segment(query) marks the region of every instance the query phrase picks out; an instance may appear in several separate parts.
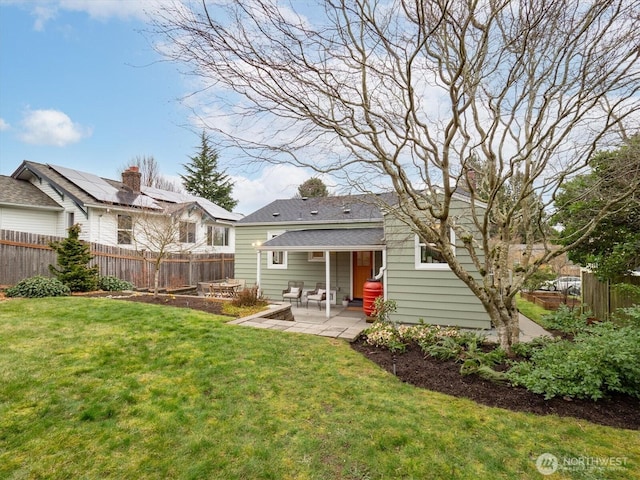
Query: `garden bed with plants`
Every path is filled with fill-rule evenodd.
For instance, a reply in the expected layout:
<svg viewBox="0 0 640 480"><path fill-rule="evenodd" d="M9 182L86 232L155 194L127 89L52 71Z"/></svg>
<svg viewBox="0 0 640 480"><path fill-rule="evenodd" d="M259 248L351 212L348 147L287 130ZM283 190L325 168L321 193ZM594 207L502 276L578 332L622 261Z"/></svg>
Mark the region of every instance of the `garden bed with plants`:
<svg viewBox="0 0 640 480"><path fill-rule="evenodd" d="M552 414L584 419L594 423L628 429L640 429L640 328L631 324L622 326L611 323L588 325L585 317L565 308L547 319L547 324L563 334L564 338L547 337L515 348L516 357L510 359L494 344L485 343L482 337L472 333L426 325L398 326L388 322L376 322L352 344L353 348L404 382L423 388L455 396L468 398L484 405L545 415ZM636 310L636 320L640 314L640 310Z"/></svg>

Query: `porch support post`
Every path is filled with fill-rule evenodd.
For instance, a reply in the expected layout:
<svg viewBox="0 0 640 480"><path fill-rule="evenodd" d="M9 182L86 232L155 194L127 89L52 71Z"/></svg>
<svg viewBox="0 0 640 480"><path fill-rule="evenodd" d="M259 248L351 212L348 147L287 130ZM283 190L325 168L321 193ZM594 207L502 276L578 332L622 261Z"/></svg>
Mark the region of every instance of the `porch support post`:
<svg viewBox="0 0 640 480"><path fill-rule="evenodd" d="M383 287L383 298L385 301L388 300L387 278L387 273L386 268L387 264L386 253L386 248L382 250L382 268L384 268L383 273L382 283Z"/></svg>
<svg viewBox="0 0 640 480"><path fill-rule="evenodd" d="M257 252L257 262L256 279L257 295L260 296L261 292L261 252L259 249Z"/></svg>
<svg viewBox="0 0 640 480"><path fill-rule="evenodd" d="M330 251L325 251L325 271L326 295L325 309L326 311L326 318L329 319L330 317L330 299L331 301L330 294L331 289L330 280Z"/></svg>

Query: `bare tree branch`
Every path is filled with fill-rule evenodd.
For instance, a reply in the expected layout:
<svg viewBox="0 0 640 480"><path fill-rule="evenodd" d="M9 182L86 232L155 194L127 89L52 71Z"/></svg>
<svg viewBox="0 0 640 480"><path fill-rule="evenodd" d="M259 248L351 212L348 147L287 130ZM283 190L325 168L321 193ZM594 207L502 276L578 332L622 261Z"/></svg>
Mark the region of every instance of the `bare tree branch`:
<svg viewBox="0 0 640 480"><path fill-rule="evenodd" d="M168 8L157 18L156 28L169 42L168 56L184 64L199 78L217 113L208 124L246 154L262 162L286 162L332 175L344 185L363 193L388 188L398 193L399 203L392 211L425 241L436 244L457 276L464 281L485 306L507 347L517 339L516 293L539 266L571 248L552 249L550 237L541 239L546 252L536 261L528 262L532 244L546 220L561 182L588 169L588 161L600 147L615 145L638 130L640 115L639 23L638 6L626 0L478 0L327 0L297 11L274 0L228 0ZM510 278L509 248L521 231L528 246L522 278ZM447 237L453 227L481 276L467 270L453 253ZM612 207L639 186L635 180L599 211L576 242L584 240ZM469 161L478 157L486 166L484 195L469 182ZM460 193L469 199L470 210L462 213L453 211L453 198ZM517 176L520 187L507 204L502 193Z"/></svg>

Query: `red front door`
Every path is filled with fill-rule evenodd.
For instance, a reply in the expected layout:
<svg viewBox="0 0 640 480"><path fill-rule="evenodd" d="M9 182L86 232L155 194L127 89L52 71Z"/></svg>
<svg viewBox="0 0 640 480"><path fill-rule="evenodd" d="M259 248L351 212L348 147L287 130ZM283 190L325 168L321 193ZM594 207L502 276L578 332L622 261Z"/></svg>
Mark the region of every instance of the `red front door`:
<svg viewBox="0 0 640 480"><path fill-rule="evenodd" d="M360 251L356 252L353 252L353 294L354 298L363 298L363 287L365 282L373 276L373 252L369 251Z"/></svg>

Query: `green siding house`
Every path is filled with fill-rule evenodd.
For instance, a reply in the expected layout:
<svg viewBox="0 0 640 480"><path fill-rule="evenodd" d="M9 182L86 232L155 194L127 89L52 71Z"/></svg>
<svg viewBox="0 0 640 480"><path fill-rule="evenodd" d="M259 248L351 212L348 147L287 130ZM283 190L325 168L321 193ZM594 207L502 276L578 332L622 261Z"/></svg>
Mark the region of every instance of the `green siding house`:
<svg viewBox="0 0 640 480"><path fill-rule="evenodd" d="M416 235L393 215L385 214L380 205L394 203L390 194L285 199L277 200L238 221L236 227L235 277L245 279L249 285L255 283L266 297L280 301L289 281L304 281L303 292L315 289L317 282L327 285L327 302L322 304L328 317L333 305L340 304L345 297L351 300L363 298L363 286L367 280L376 277L383 283L384 298L397 301L397 311L392 318L403 323L425 323L483 329L490 329L490 320L482 305L465 284L452 273L447 264L438 260L438 254L419 242ZM456 207L463 212L466 200L461 196ZM456 255L464 255L464 248L456 248ZM467 268L473 268L469 260ZM306 305L304 294L302 304Z"/></svg>

